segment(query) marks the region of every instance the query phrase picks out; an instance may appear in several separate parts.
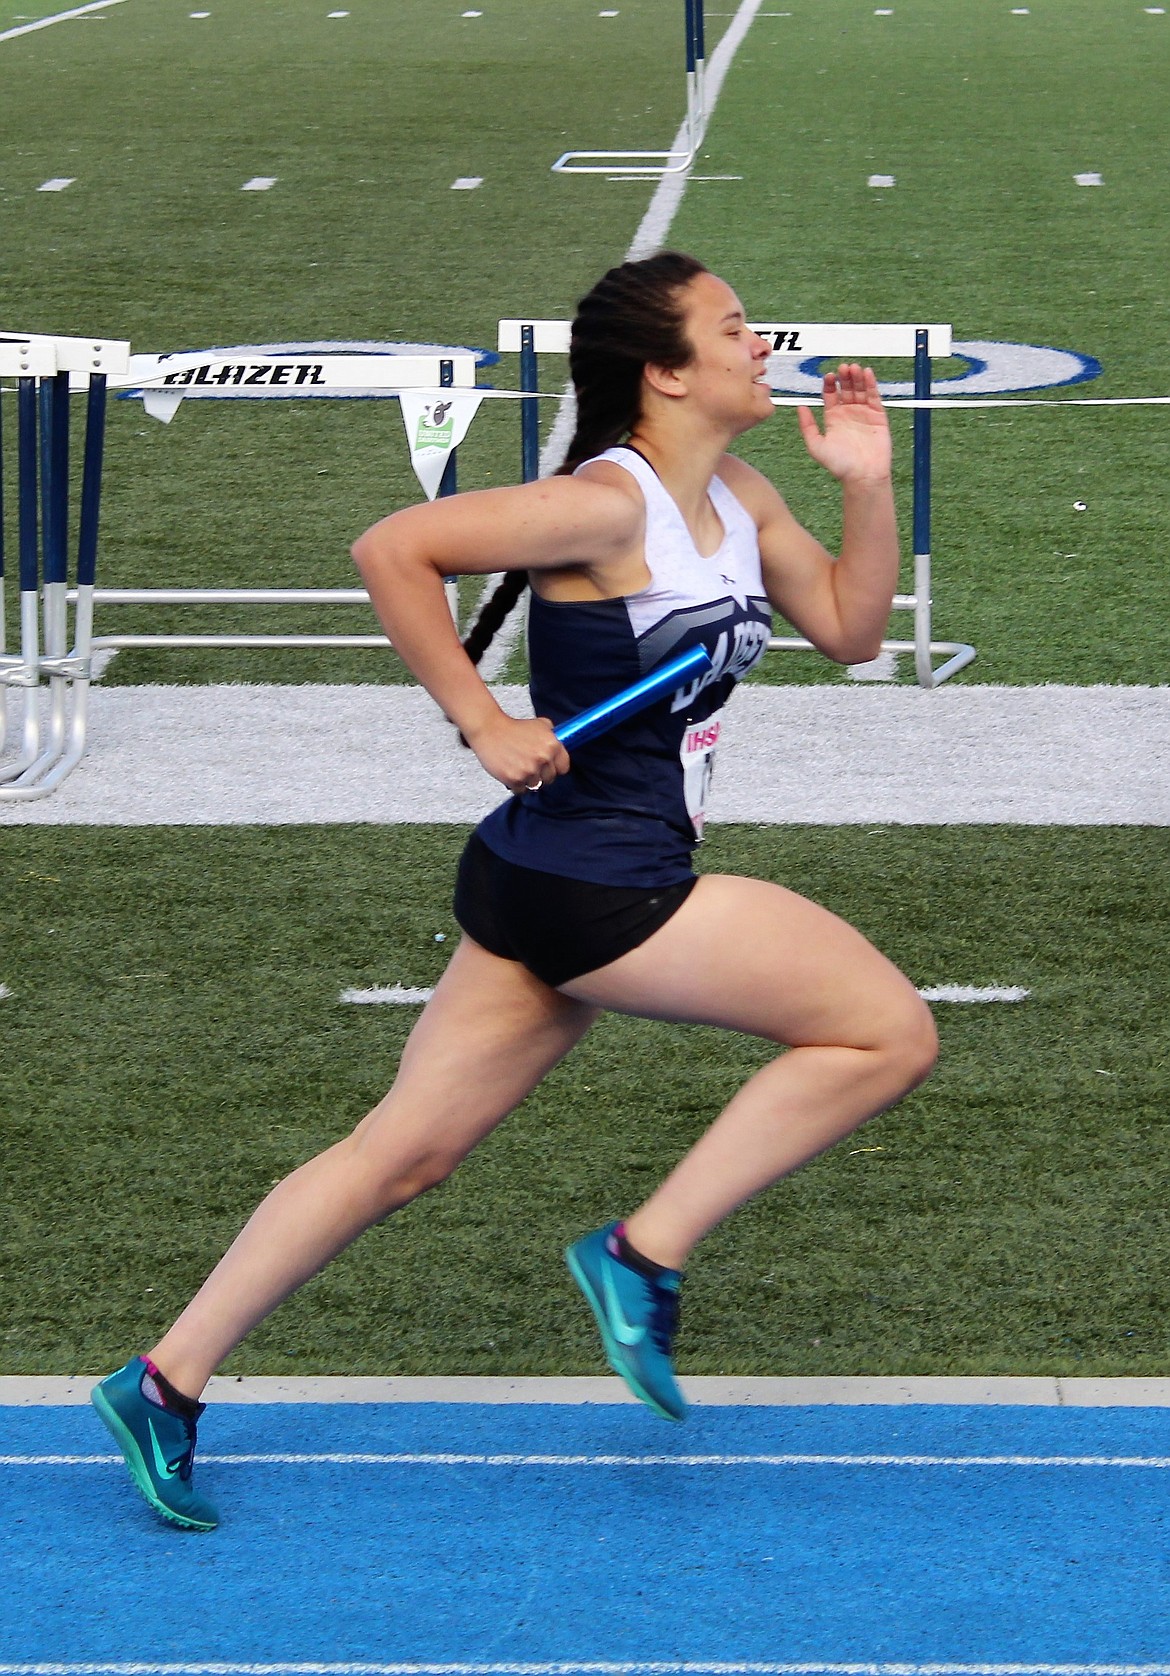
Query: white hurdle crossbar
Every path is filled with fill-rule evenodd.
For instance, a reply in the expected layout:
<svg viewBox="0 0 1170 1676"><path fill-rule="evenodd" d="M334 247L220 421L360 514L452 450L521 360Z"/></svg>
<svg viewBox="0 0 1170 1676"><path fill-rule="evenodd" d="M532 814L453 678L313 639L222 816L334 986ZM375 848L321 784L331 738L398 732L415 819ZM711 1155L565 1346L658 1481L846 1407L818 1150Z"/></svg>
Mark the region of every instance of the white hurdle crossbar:
<svg viewBox="0 0 1170 1676"><path fill-rule="evenodd" d="M951 325L766 323L750 327L773 344L773 359L802 362L808 359L863 360L890 357L913 360L916 403L930 401L932 358L952 353ZM883 639L882 651L914 654L917 684L933 689L976 658L973 645L932 639L931 464L931 410L918 405L913 420L913 532L914 590L894 597L892 610L913 612L914 639ZM523 391L538 391L538 356L569 353L571 324L567 321L506 319L498 323L498 350L520 355L520 384ZM538 453L537 402L522 402L522 473L526 481L535 476ZM768 645L771 650L812 649L809 640L794 636L773 636ZM935 655L943 655L946 661L936 666Z"/></svg>
<svg viewBox="0 0 1170 1676"><path fill-rule="evenodd" d="M24 692L23 735L16 755L0 762L0 803L32 800L48 795L81 759L85 740L99 502L108 378L126 370L130 345L119 341L0 332L0 376L16 379L20 651L6 652L3 582L3 520L0 516L0 750L7 736L9 687ZM77 589L68 594L70 393L77 388L87 392L87 413L78 533ZM69 645L68 600L75 605L73 645ZM43 680L48 682L47 712L43 715L40 699Z"/></svg>
<svg viewBox="0 0 1170 1676"><path fill-rule="evenodd" d="M564 152L552 166L553 172L568 174L600 174L615 178L656 179L668 175L685 173L692 165L704 138L707 120L705 85L705 41L703 0L684 0L685 20L686 102L686 145L684 151L666 150L573 150Z"/></svg>

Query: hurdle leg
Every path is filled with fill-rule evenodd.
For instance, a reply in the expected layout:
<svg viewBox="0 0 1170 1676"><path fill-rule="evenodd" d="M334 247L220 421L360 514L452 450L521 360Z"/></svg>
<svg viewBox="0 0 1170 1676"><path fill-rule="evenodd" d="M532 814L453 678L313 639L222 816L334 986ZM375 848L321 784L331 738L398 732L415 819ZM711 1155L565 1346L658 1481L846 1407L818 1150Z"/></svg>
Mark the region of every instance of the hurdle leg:
<svg viewBox="0 0 1170 1676"><path fill-rule="evenodd" d="M7 653L6 610L5 587L5 537L4 492L3 405L0 400L0 753L4 749L7 737L8 721L8 696L6 674L11 661Z"/></svg>
<svg viewBox="0 0 1170 1676"><path fill-rule="evenodd" d="M40 750L40 710L38 701L40 630L38 590L39 576L39 531L37 497L38 488L36 379L24 376L18 380L18 542L20 626L20 655L14 666L5 671L6 685L24 689L22 745L16 758L0 766L0 783L17 778L36 760Z"/></svg>
<svg viewBox="0 0 1170 1676"><path fill-rule="evenodd" d="M65 748L69 679L55 667L67 654L67 567L69 464L69 373L63 372L41 382L42 422L43 581L42 606L43 650L40 660L40 672L49 678L49 713L47 735L38 759L26 772L22 780L36 780L53 765Z"/></svg>
<svg viewBox="0 0 1170 1676"><path fill-rule="evenodd" d="M83 756L87 739L88 704L92 662L94 602L101 478L103 464L107 382L105 374L91 375L88 397L78 543L77 585L72 650L55 660L56 666L49 673L70 685L71 708L61 754L33 786L12 788L11 796L27 798L46 796L72 772ZM49 667L48 657L42 659L42 667ZM64 642L64 624L62 620L62 646Z"/></svg>

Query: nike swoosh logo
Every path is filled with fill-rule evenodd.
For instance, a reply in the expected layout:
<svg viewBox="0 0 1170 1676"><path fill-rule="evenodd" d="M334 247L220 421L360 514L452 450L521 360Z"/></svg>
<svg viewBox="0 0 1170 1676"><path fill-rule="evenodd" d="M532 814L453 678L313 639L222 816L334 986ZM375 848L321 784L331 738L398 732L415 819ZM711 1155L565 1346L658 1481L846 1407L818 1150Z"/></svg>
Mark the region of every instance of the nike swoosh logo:
<svg viewBox="0 0 1170 1676"><path fill-rule="evenodd" d="M161 1475L167 1478L173 1478L179 1470L180 1462L172 1464L168 1462L160 1447L158 1439L152 1422L148 1420L148 1427L150 1434L152 1449L156 1466Z"/></svg>
<svg viewBox="0 0 1170 1676"><path fill-rule="evenodd" d="M638 1344L646 1335L646 1325L631 1326L624 1315L608 1268L603 1271L603 1283L607 1315L612 1331L619 1342L628 1347Z"/></svg>

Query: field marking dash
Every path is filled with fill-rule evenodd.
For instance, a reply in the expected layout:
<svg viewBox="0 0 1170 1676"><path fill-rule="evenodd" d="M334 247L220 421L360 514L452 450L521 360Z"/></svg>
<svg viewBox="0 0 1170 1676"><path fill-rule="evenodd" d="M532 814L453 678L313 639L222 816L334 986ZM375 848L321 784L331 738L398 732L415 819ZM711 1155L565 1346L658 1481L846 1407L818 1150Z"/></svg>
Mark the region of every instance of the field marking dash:
<svg viewBox="0 0 1170 1676"><path fill-rule="evenodd" d="M1013 1003L1026 999L1031 991L1019 986L968 986L951 984L918 989L918 994L926 1001L962 1004ZM396 985L344 989L338 997L341 1004L366 1005L418 1005L427 1003L434 994L433 988Z"/></svg>
<svg viewBox="0 0 1170 1676"><path fill-rule="evenodd" d="M1074 175L1074 183L1081 187L1100 187L1103 183L1102 177L1099 173L1089 172Z"/></svg>
<svg viewBox="0 0 1170 1676"><path fill-rule="evenodd" d="M59 192L64 190L75 183L76 177L54 177L37 188L38 192Z"/></svg>
<svg viewBox="0 0 1170 1676"><path fill-rule="evenodd" d="M1027 988L1016 986L996 986L980 987L953 985L941 985L918 990L922 999L929 1001L965 1004L981 1004L997 1002L1012 1003L1022 1001L1031 994Z"/></svg>
<svg viewBox="0 0 1170 1676"><path fill-rule="evenodd" d="M244 191L266 191L272 188L277 182L278 177L253 177L240 188Z"/></svg>
<svg viewBox="0 0 1170 1676"><path fill-rule="evenodd" d="M460 191L472 191L483 185L484 177L458 177L452 184L451 190Z"/></svg>
<svg viewBox="0 0 1170 1676"><path fill-rule="evenodd" d="M361 988L349 988L342 991L339 998L341 1004L370 1005L404 1005L425 1004L433 996L433 988L414 988L394 985L385 987Z"/></svg>
<svg viewBox="0 0 1170 1676"><path fill-rule="evenodd" d="M123 3L123 0L90 0L92 2L43 19L25 23L0 33L0 41L6 40L48 27L58 22L80 17L86 14L105 9L109 6Z"/></svg>
<svg viewBox="0 0 1170 1676"><path fill-rule="evenodd" d="M874 188L891 188L895 186L897 178L891 175L875 174L867 177L867 186Z"/></svg>

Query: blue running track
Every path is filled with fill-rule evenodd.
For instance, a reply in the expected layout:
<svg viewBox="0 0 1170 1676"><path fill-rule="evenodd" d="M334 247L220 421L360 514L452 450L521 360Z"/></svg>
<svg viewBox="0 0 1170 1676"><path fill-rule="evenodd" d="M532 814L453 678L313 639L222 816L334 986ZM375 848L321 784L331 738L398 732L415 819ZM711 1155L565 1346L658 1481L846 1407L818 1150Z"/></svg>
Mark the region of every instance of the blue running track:
<svg viewBox="0 0 1170 1676"><path fill-rule="evenodd" d="M949 1407L695 1408L685 1426L668 1426L642 1410L614 1405L218 1405L203 1421L198 1483L222 1509L223 1525L210 1535L179 1532L157 1520L136 1495L97 1418L81 1408L0 1409L0 1676L128 1670L316 1671L513 1672L536 1665L576 1673L735 1670L812 1675L851 1668L905 1676L1028 1668L1037 1676L1170 1672L1170 1410Z"/></svg>

